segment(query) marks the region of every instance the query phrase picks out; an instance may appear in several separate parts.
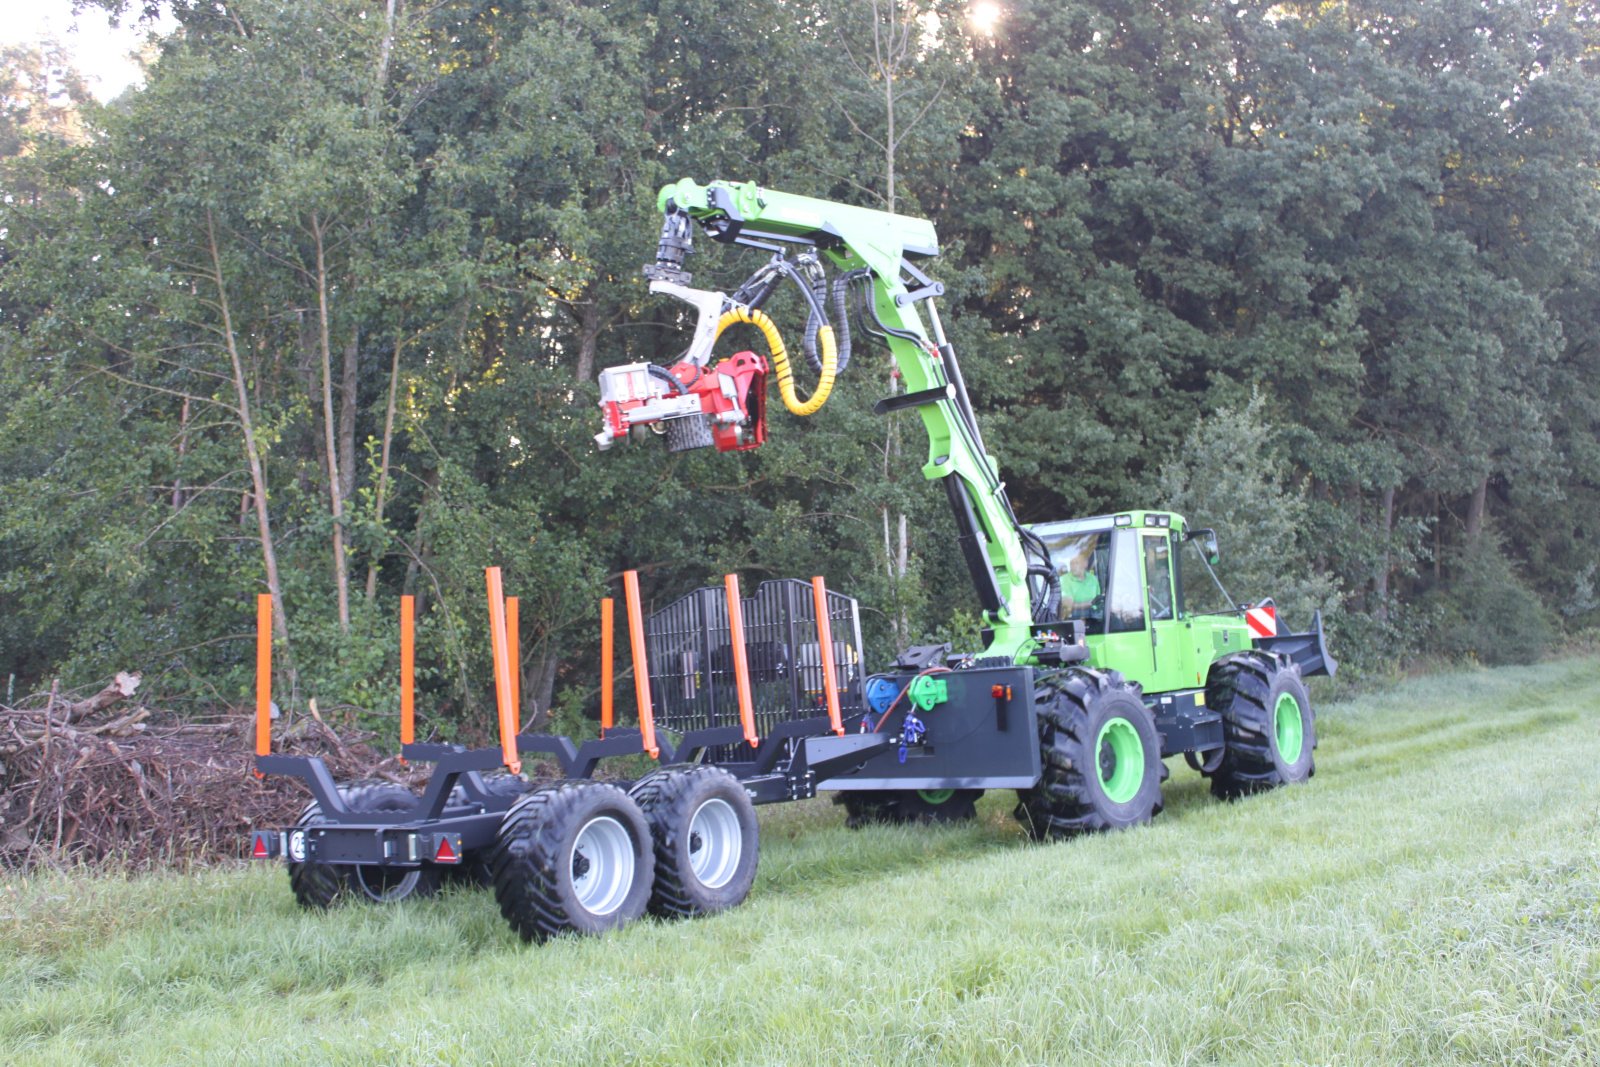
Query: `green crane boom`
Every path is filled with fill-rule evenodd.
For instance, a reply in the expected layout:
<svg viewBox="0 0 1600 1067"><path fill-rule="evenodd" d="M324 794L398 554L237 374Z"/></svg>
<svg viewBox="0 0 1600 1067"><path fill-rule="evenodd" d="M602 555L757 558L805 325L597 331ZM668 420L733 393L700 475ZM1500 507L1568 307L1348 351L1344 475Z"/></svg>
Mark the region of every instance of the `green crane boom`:
<svg viewBox="0 0 1600 1067"><path fill-rule="evenodd" d="M645 268L653 289L689 301L701 312L701 323L684 365L704 365L717 329L714 321L731 308L760 304L785 273L801 283L814 312L825 316L826 286L821 280L823 263L868 288L871 314L898 367L906 391L878 402L880 414L915 407L929 438L925 476L944 485L956 519L960 546L992 636L985 654L1023 661L1038 647L1031 624L1055 618L1056 586L1047 548L1016 520L995 462L984 447L954 351L945 336L935 304L944 287L928 278L911 260L937 255L937 234L929 221L761 188L751 183L716 181L704 186L687 179L663 187L657 200L664 219L656 263ZM732 297L688 288L684 263L696 225L715 240L774 252L774 259ZM629 426L698 411L678 397L629 393L619 383L627 374L669 381L658 369L634 364L602 375L602 404L611 423L599 439L603 447ZM926 308L926 326L918 305Z"/></svg>

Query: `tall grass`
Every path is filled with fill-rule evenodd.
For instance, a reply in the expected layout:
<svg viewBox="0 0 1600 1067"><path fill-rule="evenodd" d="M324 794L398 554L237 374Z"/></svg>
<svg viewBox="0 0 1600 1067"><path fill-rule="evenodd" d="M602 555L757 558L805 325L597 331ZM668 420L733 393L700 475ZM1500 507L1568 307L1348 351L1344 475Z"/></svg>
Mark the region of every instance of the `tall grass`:
<svg viewBox="0 0 1600 1067"><path fill-rule="evenodd" d="M51 876L7 884L0 898L0 1062L31 1064L642 1064L911 1063L1126 1064L1600 1063L1600 660L1576 659L1538 667L1434 676L1322 709L1318 776L1308 785L1225 805L1211 800L1199 778L1176 762L1165 811L1151 828L1046 847L1027 843L1009 822L1009 795L986 798L978 825L850 832L827 801L764 809L761 877L749 902L723 917L680 923L643 922L608 938L525 947L500 920L489 894L467 891L391 908L348 907L320 916L297 910L280 869L223 870L130 879Z"/></svg>

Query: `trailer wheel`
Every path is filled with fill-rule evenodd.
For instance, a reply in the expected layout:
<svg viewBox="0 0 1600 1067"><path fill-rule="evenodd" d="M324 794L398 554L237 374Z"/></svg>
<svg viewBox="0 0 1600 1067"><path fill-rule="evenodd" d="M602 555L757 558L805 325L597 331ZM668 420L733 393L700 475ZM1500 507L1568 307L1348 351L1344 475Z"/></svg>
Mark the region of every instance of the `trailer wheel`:
<svg viewBox="0 0 1600 1067"><path fill-rule="evenodd" d="M747 897L755 878L759 853L759 829L754 805L736 777L718 767L700 766L665 768L641 779L630 791L649 823L655 851L655 879L648 910L661 917L684 917L712 913L737 906Z"/></svg>
<svg viewBox="0 0 1600 1067"><path fill-rule="evenodd" d="M1315 718L1299 668L1285 656L1260 650L1249 650L1229 655L1213 665L1207 687L1207 705L1218 711L1223 719L1226 747L1220 765L1211 778L1212 793L1221 799L1229 799L1307 780L1314 774Z"/></svg>
<svg viewBox="0 0 1600 1067"><path fill-rule="evenodd" d="M650 895L654 869L650 830L637 803L618 787L589 781L564 781L529 792L506 813L488 857L496 897L503 915L525 941L542 941L561 934L598 934L626 924L644 913Z"/></svg>
<svg viewBox="0 0 1600 1067"><path fill-rule="evenodd" d="M288 871L291 888L297 903L308 909L325 909L340 899L348 887L344 870L337 866L318 863L299 863L289 862ZM295 823L295 827L310 827L324 822L319 803L313 801L307 805Z"/></svg>
<svg viewBox="0 0 1600 1067"><path fill-rule="evenodd" d="M1126 682L1118 672L1070 668L1063 683L1042 686L1035 696L1042 760L1041 780L1031 789L1019 791L1015 816L1034 839L1053 840L1090 832L1121 829L1148 822L1162 809L1160 739L1137 686Z"/></svg>
<svg viewBox="0 0 1600 1067"><path fill-rule="evenodd" d="M492 883L488 858L489 848L465 851L459 865L444 869L446 880L451 884L481 888L489 887ZM519 797L533 788L525 777L504 772L482 775L484 790L490 797ZM460 806L467 804L467 793L458 783L450 794L448 805Z"/></svg>
<svg viewBox="0 0 1600 1067"><path fill-rule="evenodd" d="M983 794L983 790L969 789L944 789L940 790L896 790L844 791L835 794L834 801L846 807L848 828L857 829L877 823L901 824L908 823L955 823L969 821L976 817L976 802Z"/></svg>
<svg viewBox="0 0 1600 1067"><path fill-rule="evenodd" d="M393 903L412 897L427 897L437 892L442 878L441 869L428 865L412 868L395 868L372 864L340 865L313 863L291 863L289 869L291 885L298 902L305 907L326 908L346 894L381 903ZM384 782L362 782L339 788L340 798L353 813L390 813L406 811L414 806L417 798L406 787ZM325 821L318 803L311 802L295 825L308 826Z"/></svg>

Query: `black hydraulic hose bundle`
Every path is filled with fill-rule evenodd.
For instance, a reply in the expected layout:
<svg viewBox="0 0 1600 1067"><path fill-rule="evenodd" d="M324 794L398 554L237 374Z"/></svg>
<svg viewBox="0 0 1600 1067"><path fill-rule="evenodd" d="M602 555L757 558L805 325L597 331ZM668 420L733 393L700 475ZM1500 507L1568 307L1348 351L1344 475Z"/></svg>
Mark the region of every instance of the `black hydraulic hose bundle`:
<svg viewBox="0 0 1600 1067"><path fill-rule="evenodd" d="M851 352L851 337L848 307L848 297L849 275L845 275L834 278L831 294L837 322L837 365L836 372L842 373L848 364Z"/></svg>

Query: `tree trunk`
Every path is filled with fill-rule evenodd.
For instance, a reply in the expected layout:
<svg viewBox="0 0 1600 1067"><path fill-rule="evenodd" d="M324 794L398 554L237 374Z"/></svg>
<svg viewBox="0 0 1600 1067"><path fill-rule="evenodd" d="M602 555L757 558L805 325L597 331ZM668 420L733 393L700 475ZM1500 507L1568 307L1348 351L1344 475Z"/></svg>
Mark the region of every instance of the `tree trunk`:
<svg viewBox="0 0 1600 1067"><path fill-rule="evenodd" d="M1486 499L1488 476L1486 475L1478 482L1471 496L1465 526L1465 535L1468 543L1475 543L1481 535L1486 515Z"/></svg>
<svg viewBox="0 0 1600 1067"><path fill-rule="evenodd" d="M1384 489L1382 496L1382 548L1381 561L1375 584L1377 603L1374 616L1382 621L1387 621L1389 614L1389 595L1392 566L1391 553L1391 542L1393 526L1395 489L1391 486Z"/></svg>
<svg viewBox="0 0 1600 1067"><path fill-rule="evenodd" d="M343 511L333 401L332 366L327 277L322 224L319 216L314 211L311 217L311 231L315 245L317 290L319 314L319 352L321 360L321 386L324 433L331 515L333 523L332 539L339 625L342 634L349 632L349 592L343 533Z"/></svg>
<svg viewBox="0 0 1600 1067"><path fill-rule="evenodd" d="M286 664L293 675L286 614L271 527L265 476L255 437L249 389L238 350L231 317L231 308L222 270L212 214L207 210L208 244L223 326L223 337L230 359L239 420L252 484L256 515L268 590L273 602L275 634L284 647Z"/></svg>
<svg viewBox="0 0 1600 1067"><path fill-rule="evenodd" d="M524 684L522 692L530 696L535 714L530 716L529 727L537 730L546 725L553 702L553 692L560 660L549 642L543 642L538 655L534 657L529 669L524 674Z"/></svg>
<svg viewBox="0 0 1600 1067"><path fill-rule="evenodd" d="M338 435L341 496L346 502L354 495L356 463L356 427L358 408L358 388L360 327L352 331L352 337L345 349L342 370Z"/></svg>
<svg viewBox="0 0 1600 1067"><path fill-rule="evenodd" d="M189 398L185 397L182 404L180 416L180 432L177 447L178 466L180 473L175 476L172 494L172 510L176 512L181 510L184 505L185 499L181 475L182 463L187 451L187 440L191 409Z"/></svg>
<svg viewBox="0 0 1600 1067"><path fill-rule="evenodd" d="M602 327L601 316L597 299L592 298L581 306L578 316L579 326L579 339L578 360L576 375L578 382L589 381L595 377L595 367L598 337Z"/></svg>
<svg viewBox="0 0 1600 1067"><path fill-rule="evenodd" d="M385 418L380 449L380 468L375 500L375 522L381 527L384 515L394 420L397 402L397 390L401 355L405 341L397 335L393 348L391 366L391 377L387 400ZM373 559L368 566L365 591L366 599L370 602L375 599L378 559Z"/></svg>

